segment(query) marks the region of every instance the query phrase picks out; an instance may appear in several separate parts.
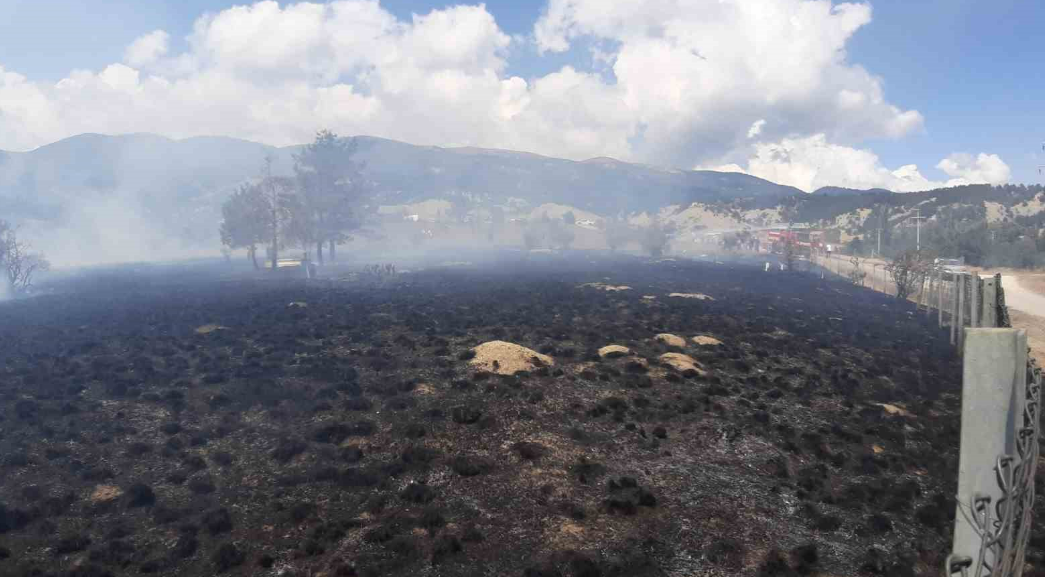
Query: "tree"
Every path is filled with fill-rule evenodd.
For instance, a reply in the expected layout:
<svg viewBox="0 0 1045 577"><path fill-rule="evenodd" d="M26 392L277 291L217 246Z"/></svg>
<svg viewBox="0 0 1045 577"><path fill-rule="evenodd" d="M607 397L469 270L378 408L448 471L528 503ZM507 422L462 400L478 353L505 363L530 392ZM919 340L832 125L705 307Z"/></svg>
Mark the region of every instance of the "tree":
<svg viewBox="0 0 1045 577"><path fill-rule="evenodd" d="M848 261L853 265L853 269L847 273L847 277L853 284L862 285L867 274L862 268L860 259L856 256L852 256Z"/></svg>
<svg viewBox="0 0 1045 577"><path fill-rule="evenodd" d="M658 221L654 221L643 231L640 240L643 247L652 257L659 257L663 255L664 251L668 244L672 228Z"/></svg>
<svg viewBox="0 0 1045 577"><path fill-rule="evenodd" d="M295 203L295 229L300 240L306 239L316 246L316 259L323 263L323 245L328 242L332 261L336 258L335 245L344 243L351 238L346 233L361 227L363 214L374 208L367 203L366 193L367 188L362 176L363 164L352 160L358 149L358 141L354 138L342 138L328 130L321 130L316 135L314 142L304 147L301 153L294 156L295 172L301 191L300 197Z"/></svg>
<svg viewBox="0 0 1045 577"><path fill-rule="evenodd" d="M288 241L294 239L291 235L291 225L295 208L299 199L296 193L294 180L287 177L277 177L271 176L271 158L266 158L266 177L257 185L264 199L265 213L263 217L266 239L269 243L271 266L273 270L278 269L278 257L279 251Z"/></svg>
<svg viewBox="0 0 1045 577"><path fill-rule="evenodd" d="M796 270L796 263L798 260L798 246L794 234L789 230L788 230L783 242L783 251L782 255L784 262L785 270L791 272Z"/></svg>
<svg viewBox="0 0 1045 577"><path fill-rule="evenodd" d="M536 223L530 222L525 227L523 231L523 242L527 249L532 250L540 246L544 239L544 234L543 227Z"/></svg>
<svg viewBox="0 0 1045 577"><path fill-rule="evenodd" d="M232 195L222 206L223 219L220 225L220 235L222 244L229 249L247 248L248 257L255 269L260 268L256 256L257 245L266 243L268 235L267 223L269 207L261 186L256 184L243 186Z"/></svg>
<svg viewBox="0 0 1045 577"><path fill-rule="evenodd" d="M10 293L17 294L24 294L31 290L36 273L49 270L51 264L40 254L31 252L31 244L19 239L16 228L5 221L0 220L0 269L4 274L4 281Z"/></svg>
<svg viewBox="0 0 1045 577"><path fill-rule="evenodd" d="M563 222L553 221L546 225L548 230L547 235L555 246L563 250L568 249L575 239L574 225L568 225Z"/></svg>
<svg viewBox="0 0 1045 577"><path fill-rule="evenodd" d="M618 219L607 220L605 227L605 240L610 249L615 252L618 248L625 245L631 239L631 231L627 224Z"/></svg>
<svg viewBox="0 0 1045 577"><path fill-rule="evenodd" d="M913 294L916 288L921 287L925 279L931 270L932 260L926 252L910 249L897 255L890 264L886 265L885 269L891 276L896 286L898 299L906 299Z"/></svg>

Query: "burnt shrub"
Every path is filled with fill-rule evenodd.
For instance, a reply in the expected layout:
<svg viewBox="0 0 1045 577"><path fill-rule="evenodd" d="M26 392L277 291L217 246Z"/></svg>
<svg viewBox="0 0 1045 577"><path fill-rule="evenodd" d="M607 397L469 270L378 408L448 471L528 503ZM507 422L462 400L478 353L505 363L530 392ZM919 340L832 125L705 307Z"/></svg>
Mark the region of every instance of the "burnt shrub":
<svg viewBox="0 0 1045 577"><path fill-rule="evenodd" d="M532 442L518 442L512 448L524 459L533 461L538 459L547 453L547 448L540 444Z"/></svg>
<svg viewBox="0 0 1045 577"><path fill-rule="evenodd" d="M351 424L339 423L333 423L321 426L315 429L312 434L312 438L315 442L338 444L342 442L346 439L353 436L368 436L374 433L376 426L372 421L359 421Z"/></svg>
<svg viewBox="0 0 1045 577"><path fill-rule="evenodd" d="M91 539L85 535L68 535L60 539L53 547L53 553L56 555L64 555L84 550L91 544Z"/></svg>
<svg viewBox="0 0 1045 577"><path fill-rule="evenodd" d="M132 555L135 551L134 546L129 542L121 538L118 538L110 540L104 545L91 550L88 556L91 561L124 567L130 564Z"/></svg>
<svg viewBox="0 0 1045 577"><path fill-rule="evenodd" d="M212 481L209 477L199 477L189 480L188 485L189 489L194 493L198 495L206 495L215 492L216 488Z"/></svg>
<svg viewBox="0 0 1045 577"><path fill-rule="evenodd" d="M129 444L125 452L128 457L139 458L152 452L152 448L148 444L141 442L136 442Z"/></svg>
<svg viewBox="0 0 1045 577"><path fill-rule="evenodd" d="M348 398L344 403L345 409L351 411L368 411L372 409L373 403L368 399L364 397Z"/></svg>
<svg viewBox="0 0 1045 577"><path fill-rule="evenodd" d="M790 553L791 560L799 573L804 574L811 573L819 561L819 555L816 543L809 543L795 548Z"/></svg>
<svg viewBox="0 0 1045 577"><path fill-rule="evenodd" d="M313 516L316 514L317 508L312 502L299 502L292 505L288 511L288 515L291 521L295 523L300 523Z"/></svg>
<svg viewBox="0 0 1045 577"><path fill-rule="evenodd" d="M435 499L435 493L431 488L426 485L413 483L408 486L400 493L400 497L404 500L409 502L421 504L426 504Z"/></svg>
<svg viewBox="0 0 1045 577"><path fill-rule="evenodd" d="M709 545L705 550L705 555L708 560L714 564L730 568L739 568L742 564L746 549L742 543L736 539L727 537L718 539Z"/></svg>
<svg viewBox="0 0 1045 577"><path fill-rule="evenodd" d="M482 412L474 407L463 405L452 408L451 413L451 417L454 422L460 424L473 424L479 421L482 416Z"/></svg>
<svg viewBox="0 0 1045 577"><path fill-rule="evenodd" d="M283 438L278 443L276 447L270 454L273 459L281 463L287 463L296 456L304 452L309 447L306 443L300 439L294 438Z"/></svg>
<svg viewBox="0 0 1045 577"><path fill-rule="evenodd" d="M433 547L432 558L432 565L436 565L453 555L459 553L463 550L460 540L456 536L448 535L441 535L436 541Z"/></svg>
<svg viewBox="0 0 1045 577"><path fill-rule="evenodd" d="M867 524L872 533L879 535L893 531L893 522L886 516L879 513L874 513L868 519Z"/></svg>
<svg viewBox="0 0 1045 577"><path fill-rule="evenodd" d="M772 549L767 554L764 561L759 567L758 576L763 577L785 576L789 577L796 574L791 568L785 556L778 549Z"/></svg>
<svg viewBox="0 0 1045 577"><path fill-rule="evenodd" d="M161 525L172 523L181 519L184 513L181 509L158 506L153 511L153 519L156 524Z"/></svg>
<svg viewBox="0 0 1045 577"><path fill-rule="evenodd" d="M415 439L424 437L426 434L426 430L424 426L419 423L410 423L403 428L403 435L408 438L413 438Z"/></svg>
<svg viewBox="0 0 1045 577"><path fill-rule="evenodd" d="M481 457L461 455L454 458L451 464L451 468L458 474L462 476L475 476L488 473L492 468L492 463L487 459Z"/></svg>
<svg viewBox="0 0 1045 577"><path fill-rule="evenodd" d="M131 508L140 507L145 507L154 505L156 501L156 497L151 487L142 483L134 483L126 490L127 506Z"/></svg>
<svg viewBox="0 0 1045 577"><path fill-rule="evenodd" d="M185 559L192 557L198 549L199 543L198 539L192 534L182 533L177 540L171 552L171 556L176 560Z"/></svg>
<svg viewBox="0 0 1045 577"><path fill-rule="evenodd" d="M245 554L241 551L232 543L225 543L219 547L211 557L212 562L219 573L225 572L234 567L241 565L245 560Z"/></svg>
<svg viewBox="0 0 1045 577"><path fill-rule="evenodd" d="M376 485L380 482L380 478L372 471L363 468L355 467L349 467L341 472L338 479L338 484L343 487L371 487Z"/></svg>
<svg viewBox="0 0 1045 577"><path fill-rule="evenodd" d="M426 507L419 520L420 526L431 531L438 529L446 525L446 520L441 509L433 506L431 507Z"/></svg>
<svg viewBox="0 0 1045 577"><path fill-rule="evenodd" d="M357 446L351 446L342 448L339 454L340 458L344 461L351 464L357 463L364 458L364 454L361 448Z"/></svg>
<svg viewBox="0 0 1045 577"><path fill-rule="evenodd" d="M224 507L220 507L206 512L203 516L202 521L203 525L212 536L231 531L233 527L232 519L228 509Z"/></svg>
<svg viewBox="0 0 1045 577"><path fill-rule="evenodd" d="M223 451L219 451L211 454L211 459L216 463L221 466L226 467L230 466L234 462L234 457L230 453Z"/></svg>

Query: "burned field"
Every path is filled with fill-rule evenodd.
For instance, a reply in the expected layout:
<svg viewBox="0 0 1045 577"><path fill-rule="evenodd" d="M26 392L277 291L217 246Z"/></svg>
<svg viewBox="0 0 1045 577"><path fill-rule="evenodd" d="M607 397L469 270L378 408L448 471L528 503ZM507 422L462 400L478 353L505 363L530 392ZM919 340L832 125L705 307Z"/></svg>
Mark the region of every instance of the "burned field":
<svg viewBox="0 0 1045 577"><path fill-rule="evenodd" d="M91 291L0 306L0 575L517 575L521 576L764 575L936 575L948 548L953 518L959 424L960 365L943 334L906 304L852 286L746 267L677 262L594 263L583 261L538 266L522 262L498 269L434 270L405 274L378 286L353 283L213 282ZM528 370L504 376L475 368L475 346L491 341L513 342L545 355Z"/></svg>

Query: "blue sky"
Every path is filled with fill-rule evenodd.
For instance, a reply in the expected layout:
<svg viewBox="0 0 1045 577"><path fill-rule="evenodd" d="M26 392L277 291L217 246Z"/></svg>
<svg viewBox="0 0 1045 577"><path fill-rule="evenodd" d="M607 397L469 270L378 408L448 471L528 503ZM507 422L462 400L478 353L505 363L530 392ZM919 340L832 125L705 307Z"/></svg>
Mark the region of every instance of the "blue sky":
<svg viewBox="0 0 1045 577"><path fill-rule="evenodd" d="M873 20L858 30L846 44L849 62L863 67L880 79L886 100L902 110L917 110L924 118L924 128L894 139L871 135L852 146L872 149L886 168L916 163L924 176L937 181L947 177L934 166L943 158L956 152L997 154L1010 166L1012 182L1041 183L1036 166L1045 162L1040 152L1045 133L1045 44L1041 40L1045 24L1045 2L1022 0L878 0L872 2ZM169 33L171 55L187 49L184 38L203 12L218 12L236 3L210 0L0 0L0 66L38 83L54 83L80 67L96 72L121 60L128 45L142 35L159 28ZM566 52L538 54L535 45L513 42L505 73L531 79L558 71L565 64L587 71L593 64L585 43L577 42ZM491 0L485 6L502 32L519 37L531 35L546 3ZM450 6L446 3L415 0L383 0L381 7L402 19Z"/></svg>

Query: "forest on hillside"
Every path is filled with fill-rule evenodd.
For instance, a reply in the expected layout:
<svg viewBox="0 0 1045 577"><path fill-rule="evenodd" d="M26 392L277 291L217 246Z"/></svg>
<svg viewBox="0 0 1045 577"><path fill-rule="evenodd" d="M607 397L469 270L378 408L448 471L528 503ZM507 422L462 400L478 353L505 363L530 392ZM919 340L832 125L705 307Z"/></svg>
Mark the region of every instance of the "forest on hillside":
<svg viewBox="0 0 1045 577"><path fill-rule="evenodd" d="M1031 268L1045 265L1045 212L1030 205L1040 201L1045 187L1012 184L999 186L983 185L960 186L905 194L875 192L848 196L814 195L788 198L792 217L797 222L828 223L845 214L870 208L870 214L859 225L844 231L855 237L848 246L852 253L866 255L878 252L878 236L881 235L881 254L887 257L918 246L944 258L964 258L966 263L979 266ZM989 203L997 203L995 215L988 214Z"/></svg>

